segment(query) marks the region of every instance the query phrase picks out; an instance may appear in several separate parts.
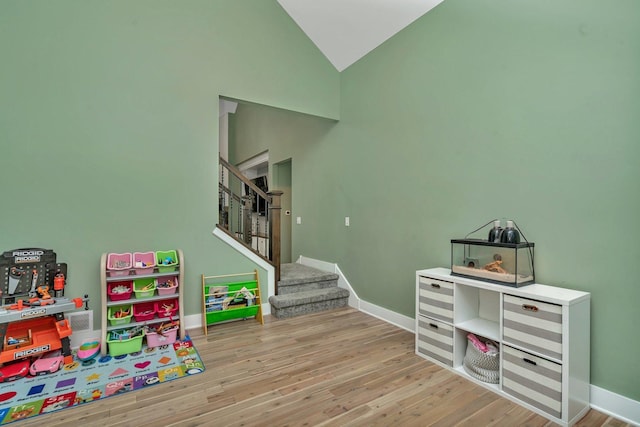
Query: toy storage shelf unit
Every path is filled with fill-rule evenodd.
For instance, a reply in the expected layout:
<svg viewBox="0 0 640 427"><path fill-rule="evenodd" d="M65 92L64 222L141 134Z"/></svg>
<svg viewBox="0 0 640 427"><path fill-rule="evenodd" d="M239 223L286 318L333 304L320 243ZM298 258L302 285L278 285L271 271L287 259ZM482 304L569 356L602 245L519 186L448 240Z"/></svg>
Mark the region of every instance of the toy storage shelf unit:
<svg viewBox="0 0 640 427"><path fill-rule="evenodd" d="M495 392L561 425L573 425L590 409L590 293L539 284L532 284L518 288L452 275L449 269L435 268L416 271L416 354L423 357ZM468 374L463 364L467 347L469 333L495 342L499 350L499 382L490 384Z"/></svg>
<svg viewBox="0 0 640 427"><path fill-rule="evenodd" d="M245 319L253 317L263 325L263 318L261 306L260 287L258 271L253 272L213 276L202 275L202 298L203 332L208 335L208 325L232 320Z"/></svg>
<svg viewBox="0 0 640 427"><path fill-rule="evenodd" d="M101 256L100 269L102 302L101 331L101 351L104 356L109 348L109 354L116 355L139 351L141 346L145 327L152 327L167 324L177 320L179 324L178 330L172 333L181 338L185 338L183 290L184 262L182 250L178 250L124 254L106 253ZM150 347L150 337L155 342L158 335L152 333L147 335L147 343Z"/></svg>

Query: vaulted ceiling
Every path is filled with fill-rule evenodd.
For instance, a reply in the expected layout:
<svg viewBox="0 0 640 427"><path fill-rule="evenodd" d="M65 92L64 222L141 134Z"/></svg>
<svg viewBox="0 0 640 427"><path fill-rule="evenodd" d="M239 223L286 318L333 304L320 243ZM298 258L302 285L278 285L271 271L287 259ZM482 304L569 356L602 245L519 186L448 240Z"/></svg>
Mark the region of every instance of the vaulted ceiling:
<svg viewBox="0 0 640 427"><path fill-rule="evenodd" d="M278 2L334 66L338 71L342 71L374 49L385 41L444 0L277 0Z"/></svg>

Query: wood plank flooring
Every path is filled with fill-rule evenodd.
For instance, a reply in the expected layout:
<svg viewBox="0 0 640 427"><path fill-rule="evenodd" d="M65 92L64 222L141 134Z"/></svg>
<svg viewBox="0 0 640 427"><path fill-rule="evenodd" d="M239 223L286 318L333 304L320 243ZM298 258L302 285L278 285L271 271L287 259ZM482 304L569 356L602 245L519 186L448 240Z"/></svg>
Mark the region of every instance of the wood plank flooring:
<svg viewBox="0 0 640 427"><path fill-rule="evenodd" d="M518 426L547 427L555 424L490 391L415 355L413 334L350 308L282 320L266 316L264 327L252 319L210 326L208 338L199 331L190 331L192 339L205 364L204 373L26 420L11 424L20 427L41 425L53 426L222 426L443 426ZM592 409L577 426L629 426Z"/></svg>

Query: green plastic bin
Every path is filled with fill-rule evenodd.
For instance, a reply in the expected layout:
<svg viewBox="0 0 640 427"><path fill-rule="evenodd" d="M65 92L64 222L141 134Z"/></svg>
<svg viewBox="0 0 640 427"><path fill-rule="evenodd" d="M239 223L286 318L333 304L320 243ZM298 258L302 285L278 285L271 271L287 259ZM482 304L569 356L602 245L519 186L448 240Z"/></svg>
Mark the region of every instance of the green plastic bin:
<svg viewBox="0 0 640 427"><path fill-rule="evenodd" d="M109 339L107 339L108 348L109 354L113 357L136 352L141 351L142 347L142 343L144 336L140 330L137 334L130 338L126 339L114 338L115 335L125 332L125 330L121 331L112 331L109 335Z"/></svg>
<svg viewBox="0 0 640 427"><path fill-rule="evenodd" d="M209 312L206 314L207 324L212 324L228 320L250 318L256 316L259 308L256 304L254 306L238 308L231 308L231 309Z"/></svg>
<svg viewBox="0 0 640 427"><path fill-rule="evenodd" d="M108 310L107 317L109 321L112 326L122 325L130 323L133 315L132 304L127 304L129 305L113 306L109 307ZM128 312L128 315L119 317L116 317L115 314L119 312Z"/></svg>
<svg viewBox="0 0 640 427"><path fill-rule="evenodd" d="M174 250L167 251L156 251L156 263L158 270L160 273L176 271L178 264L177 252Z"/></svg>
<svg viewBox="0 0 640 427"><path fill-rule="evenodd" d="M136 299L148 298L154 296L156 289L156 279L152 278L146 278L142 279L135 279L133 282L133 289Z"/></svg>

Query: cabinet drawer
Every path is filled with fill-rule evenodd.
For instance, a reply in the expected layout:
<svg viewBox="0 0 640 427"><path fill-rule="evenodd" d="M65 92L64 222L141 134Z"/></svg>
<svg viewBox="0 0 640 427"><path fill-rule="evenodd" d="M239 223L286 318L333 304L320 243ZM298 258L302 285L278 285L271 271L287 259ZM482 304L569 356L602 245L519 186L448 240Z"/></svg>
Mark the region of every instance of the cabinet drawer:
<svg viewBox="0 0 640 427"><path fill-rule="evenodd" d="M558 360L562 360L562 306L550 304L504 294L503 329L503 337L504 341L549 357Z"/></svg>
<svg viewBox="0 0 640 427"><path fill-rule="evenodd" d="M419 317L418 322L417 347L417 352L421 354L439 361L447 366L452 367L453 363L453 327L444 323L431 319Z"/></svg>
<svg viewBox="0 0 640 427"><path fill-rule="evenodd" d="M453 283L434 279L426 277L420 277L419 282L419 314L424 315L448 322L453 323Z"/></svg>
<svg viewBox="0 0 640 427"><path fill-rule="evenodd" d="M562 366L556 363L504 345L503 350L503 356L502 387L503 391L557 418L561 418L562 412Z"/></svg>

